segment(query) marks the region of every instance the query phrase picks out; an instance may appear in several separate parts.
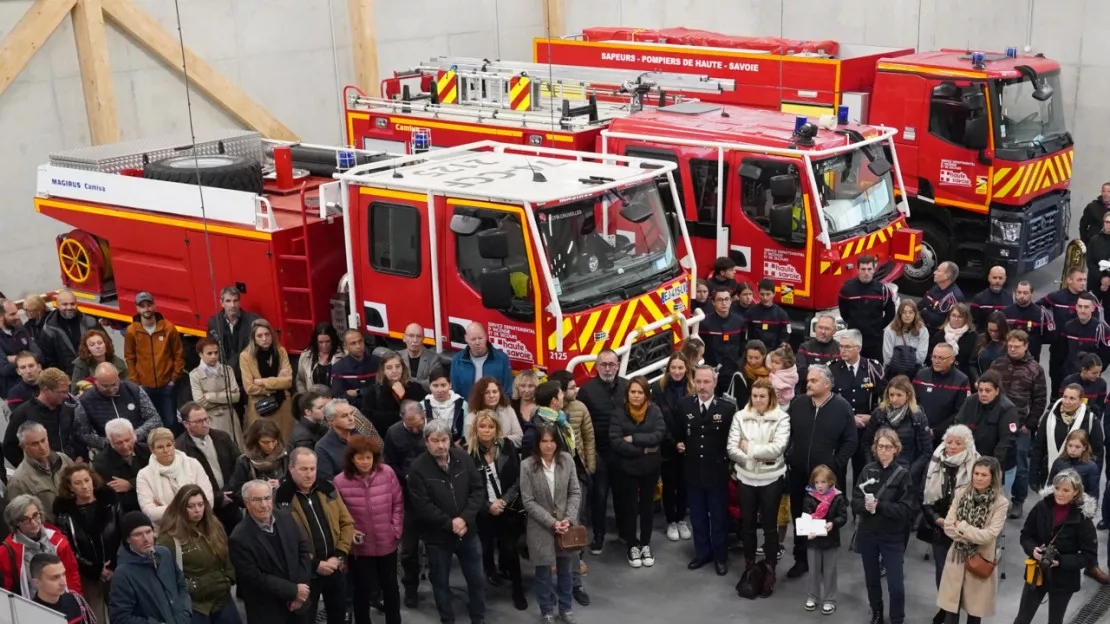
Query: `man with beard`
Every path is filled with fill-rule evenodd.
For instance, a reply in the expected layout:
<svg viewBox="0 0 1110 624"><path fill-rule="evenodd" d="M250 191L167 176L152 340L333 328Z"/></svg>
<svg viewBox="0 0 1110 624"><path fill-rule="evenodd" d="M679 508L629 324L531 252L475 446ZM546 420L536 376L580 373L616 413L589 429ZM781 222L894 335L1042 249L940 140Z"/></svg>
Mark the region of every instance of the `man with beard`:
<svg viewBox="0 0 1110 624"><path fill-rule="evenodd" d="M125 333L125 358L130 377L136 383L141 386L160 414L163 426L172 430L178 429L175 405L174 386L176 379L181 376L185 366L181 339L176 327L156 311L153 295L147 292L140 292L135 300L138 311Z"/></svg>
<svg viewBox="0 0 1110 624"><path fill-rule="evenodd" d="M1033 288L1030 282L1023 280L1018 283L1014 293L1014 302L1003 310L1011 331L1019 329L1025 332L1029 338L1029 353L1035 361L1040 362L1041 348L1046 342L1051 343L1056 329L1053 313L1043 307L1033 302Z"/></svg>
<svg viewBox="0 0 1110 624"><path fill-rule="evenodd" d="M1005 287L1007 276L1005 269L999 265L991 268L988 274L988 288L980 292L973 297L970 304L972 319L976 328L985 331L988 316L995 310L1002 311L1014 303L1014 294Z"/></svg>
<svg viewBox="0 0 1110 624"><path fill-rule="evenodd" d="M32 353L40 363L44 361L44 355L40 347L20 321L19 311L15 302L0 298L0 398L7 399L10 389L19 383L20 379L16 365L16 359L18 354L25 351Z"/></svg>
<svg viewBox="0 0 1110 624"><path fill-rule="evenodd" d="M1085 353L1094 353L1104 360L1110 359L1110 326L1096 316L1097 300L1090 292L1080 294L1075 306L1076 317L1064 325L1063 336L1066 341L1068 350L1064 365L1063 376L1079 372L1079 360Z"/></svg>
<svg viewBox="0 0 1110 624"><path fill-rule="evenodd" d="M1053 316L1053 325L1056 330L1052 335L1050 346L1049 377L1051 382L1050 393L1055 394L1066 375L1065 368L1069 348L1066 336L1067 323L1077 317L1076 306L1081 294L1087 292L1087 274L1085 268L1076 267L1070 270L1065 279L1066 287L1048 294L1036 303L1047 311Z"/></svg>
<svg viewBox="0 0 1110 624"><path fill-rule="evenodd" d="M593 422L595 431L608 432L611 423L625 408L625 396L629 381L618 377L619 359L616 353L608 348L598 354L595 364L596 376L581 386L577 399L585 404ZM612 457L608 435L597 435L596 440L598 459L589 492L592 530L591 553L597 555L602 551L606 527L606 514L610 489L609 470Z"/></svg>
<svg viewBox="0 0 1110 624"><path fill-rule="evenodd" d="M959 271L958 267L954 262L946 261L941 263L934 272L934 284L918 302L918 308L923 320L931 335L935 333L944 323L947 318L948 312L954 305L965 302L966 298L960 288L956 283Z"/></svg>
<svg viewBox="0 0 1110 624"><path fill-rule="evenodd" d="M45 359L44 366L62 369L68 376L73 374L73 363L77 356L77 349L85 332L99 326L95 319L80 312L77 308L77 298L70 290L60 290L55 299L56 308L48 314L43 322L40 340Z"/></svg>
<svg viewBox="0 0 1110 624"><path fill-rule="evenodd" d="M848 329L858 330L862 335L863 344L861 353L864 358L882 361L883 329L893 321L895 314L895 302L888 287L881 281L874 279L877 263L875 256L863 255L857 260L857 277L847 280L839 293L839 311Z"/></svg>

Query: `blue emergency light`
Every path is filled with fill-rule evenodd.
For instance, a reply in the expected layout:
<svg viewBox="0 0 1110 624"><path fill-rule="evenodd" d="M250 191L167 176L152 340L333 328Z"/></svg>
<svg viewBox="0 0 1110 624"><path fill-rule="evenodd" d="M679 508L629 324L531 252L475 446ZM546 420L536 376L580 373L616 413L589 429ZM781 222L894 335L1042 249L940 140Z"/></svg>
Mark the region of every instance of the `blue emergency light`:
<svg viewBox="0 0 1110 624"><path fill-rule="evenodd" d="M426 128L417 128L412 131L411 141L412 145L412 153L419 154L429 151L431 146L431 130Z"/></svg>
<svg viewBox="0 0 1110 624"><path fill-rule="evenodd" d="M838 113L837 117L838 125L847 125L849 122L849 106L843 105L838 107Z"/></svg>
<svg viewBox="0 0 1110 624"><path fill-rule="evenodd" d="M984 54L981 52L973 52L971 56L972 64L975 66L979 66L983 65L984 61Z"/></svg>
<svg viewBox="0 0 1110 624"><path fill-rule="evenodd" d="M807 122L807 117L803 116L796 116L794 132L797 133Z"/></svg>
<svg viewBox="0 0 1110 624"><path fill-rule="evenodd" d="M1015 47L1008 47L1006 51L1006 56L1009 58L1017 58L1017 48Z"/></svg>
<svg viewBox="0 0 1110 624"><path fill-rule="evenodd" d="M347 150L341 149L336 151L336 167L341 170L346 170L354 167L356 160L355 152L352 150Z"/></svg>

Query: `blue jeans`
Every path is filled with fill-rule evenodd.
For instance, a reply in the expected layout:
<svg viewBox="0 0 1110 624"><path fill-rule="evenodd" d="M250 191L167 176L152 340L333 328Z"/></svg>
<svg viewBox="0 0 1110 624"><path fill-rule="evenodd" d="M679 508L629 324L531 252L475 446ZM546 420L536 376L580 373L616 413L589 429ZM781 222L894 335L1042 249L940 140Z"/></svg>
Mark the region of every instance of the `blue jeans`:
<svg viewBox="0 0 1110 624"><path fill-rule="evenodd" d="M449 583L453 555L457 556L462 572L467 584L469 602L468 606L471 622L476 624L484 620L485 610L484 578L482 568L482 556L480 542L476 531L470 531L462 538L449 543L424 543L429 567L429 579L432 585L437 610L444 624L453 623L455 619L452 602L453 597Z"/></svg>
<svg viewBox="0 0 1110 624"><path fill-rule="evenodd" d="M234 599L230 599L222 608L206 615L193 610L190 624L241 624L241 619Z"/></svg>
<svg viewBox="0 0 1110 624"><path fill-rule="evenodd" d="M1015 440L1016 462L1016 470L1007 471L1008 476L1014 477L1006 479L1013 485L1007 493L1011 496L1011 505L1024 503L1027 497L1029 488L1029 458L1032 437L1029 432L1019 433ZM1011 471L1015 474L1010 475Z"/></svg>
<svg viewBox="0 0 1110 624"><path fill-rule="evenodd" d="M696 557L706 559L712 557L714 561L723 562L727 559L726 543L727 539L728 506L727 502L728 488L727 482L717 483L710 481L687 481L685 485L690 514Z"/></svg>
<svg viewBox="0 0 1110 624"><path fill-rule="evenodd" d="M174 430L177 423L176 405L174 387L164 386L160 388L143 387L142 388L146 393L161 417L162 422L164 427Z"/></svg>
<svg viewBox="0 0 1110 624"><path fill-rule="evenodd" d="M534 583L536 596L542 616L555 615L557 606L559 614L572 612L572 600L573 580L572 567L578 567L578 557L569 555L556 557L556 585L552 586L552 574L550 566L535 566Z"/></svg>
<svg viewBox="0 0 1110 624"><path fill-rule="evenodd" d="M880 567L885 567L888 593L890 598L889 613L891 624L903 624L905 619L904 554L906 547L901 537L883 538L860 532L857 536L857 548L862 560L869 604L873 612L881 613L883 608L883 594Z"/></svg>

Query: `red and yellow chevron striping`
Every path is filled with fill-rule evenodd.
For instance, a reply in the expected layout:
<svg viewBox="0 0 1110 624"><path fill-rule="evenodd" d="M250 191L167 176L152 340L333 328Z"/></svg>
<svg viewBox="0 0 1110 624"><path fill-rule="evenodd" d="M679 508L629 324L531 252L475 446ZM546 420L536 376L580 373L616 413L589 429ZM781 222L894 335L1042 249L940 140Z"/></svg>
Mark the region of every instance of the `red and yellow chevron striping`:
<svg viewBox="0 0 1110 624"><path fill-rule="evenodd" d="M436 86L438 99L442 103L448 104L457 102L457 81L456 72L452 71L440 71L437 75Z"/></svg>
<svg viewBox="0 0 1110 624"><path fill-rule="evenodd" d="M993 199L1016 199L1028 194L1035 193L1071 179L1074 150L1070 149L1036 161L1030 162L1017 167L1000 167L994 173L992 181Z"/></svg>
<svg viewBox="0 0 1110 624"><path fill-rule="evenodd" d="M531 81L529 77L525 76L514 76L510 81L510 106L512 110L521 111L527 111L531 110Z"/></svg>

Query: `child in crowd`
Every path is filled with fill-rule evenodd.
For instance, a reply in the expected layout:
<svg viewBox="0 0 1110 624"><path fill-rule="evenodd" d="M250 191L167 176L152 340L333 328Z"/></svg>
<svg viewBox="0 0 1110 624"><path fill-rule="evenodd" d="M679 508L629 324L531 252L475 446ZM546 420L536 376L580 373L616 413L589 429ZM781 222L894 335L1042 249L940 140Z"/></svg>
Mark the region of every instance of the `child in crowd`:
<svg viewBox="0 0 1110 624"><path fill-rule="evenodd" d="M825 520L826 536L810 535L807 548L810 575L807 596L804 606L806 611L814 611L820 602L822 614L829 615L836 611L837 575L837 561L840 544L840 530L848 521L848 502L843 493L836 489L836 477L832 470L824 464L813 469L803 502L803 512L811 515L814 519Z"/></svg>
<svg viewBox="0 0 1110 624"><path fill-rule="evenodd" d="M1095 498L1099 495L1100 470L1093 458L1094 454L1086 432L1081 428L1070 433L1065 440L1063 453L1051 464L1049 483L1061 471L1069 469L1075 470L1079 475L1083 484L1084 492Z"/></svg>
<svg viewBox="0 0 1110 624"><path fill-rule="evenodd" d="M735 296L738 284L735 279L736 268L736 264L730 257L719 257L714 261L712 276L706 281L707 287L707 299L709 294L723 288L728 290L731 296Z"/></svg>
<svg viewBox="0 0 1110 624"><path fill-rule="evenodd" d="M771 370L770 379L775 390L780 408L787 412L790 403L794 396L799 377L793 350L789 344L784 344L769 354L770 370Z"/></svg>
<svg viewBox="0 0 1110 624"><path fill-rule="evenodd" d="M691 336L684 341L681 347L681 353L685 358L691 368L695 368L702 362L705 350L705 344L701 338L696 336Z"/></svg>

